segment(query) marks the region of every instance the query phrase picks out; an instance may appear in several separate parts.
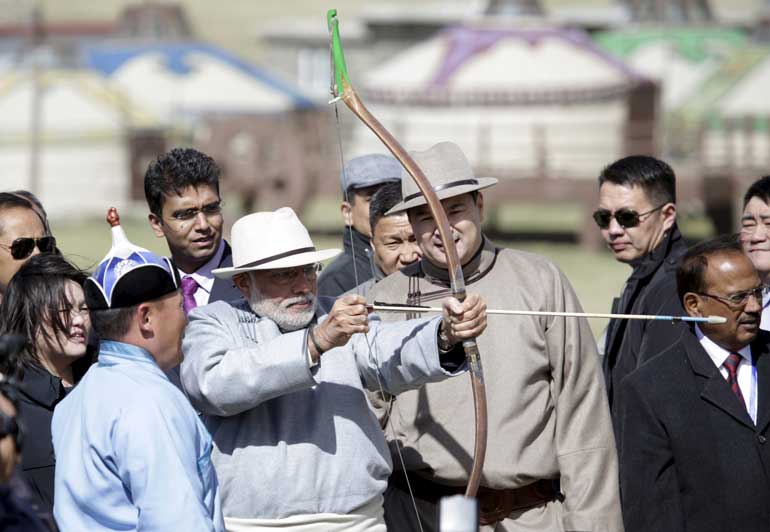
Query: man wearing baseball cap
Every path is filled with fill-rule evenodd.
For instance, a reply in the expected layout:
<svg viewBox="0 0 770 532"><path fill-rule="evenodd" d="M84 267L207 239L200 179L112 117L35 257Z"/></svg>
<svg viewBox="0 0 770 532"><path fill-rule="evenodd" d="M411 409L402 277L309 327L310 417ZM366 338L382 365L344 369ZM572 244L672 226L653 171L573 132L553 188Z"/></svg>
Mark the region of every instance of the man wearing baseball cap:
<svg viewBox="0 0 770 532"><path fill-rule="evenodd" d="M488 442L479 497L482 530L622 532L617 458L609 411L593 335L585 318L495 316L478 342L484 368L488 405ZM475 428L471 386L463 379L429 383L418 392L409 391L397 396L385 429L393 454L403 457L404 470L399 459L386 494L385 513L388 529L406 532L418 530L436 531L437 503L441 497L464 492L473 459ZM541 256L496 246L481 231L484 212L483 190L498 182L493 178L477 177L458 145L444 141L427 150L412 153L441 200L448 217L468 290L481 294L490 305L500 309L578 312L582 310L570 283L556 265ZM367 297L372 300L398 304L426 305L451 293L445 249L425 199L409 175L402 173L402 201L388 212L406 212L423 258L376 283ZM383 320L403 320L403 313L383 315Z"/></svg>
<svg viewBox="0 0 770 532"><path fill-rule="evenodd" d="M321 315L316 304L319 263L339 254L339 250L317 250L304 226L289 207L270 212L261 212L242 217L232 227L233 267L214 270L215 276L232 279L247 299L229 303L220 301L192 310L183 345L185 359L181 367L182 383L194 406L205 415L214 439L213 461L222 485L223 509L227 530L367 531L384 532L382 500L392 466L384 437L367 403L364 388L396 393L448 377L463 369L464 357L459 341L482 333L486 324L485 304L473 294L462 303L447 297L442 316L382 325L374 315L369 319L362 295L348 295L338 298L327 315Z"/></svg>
<svg viewBox="0 0 770 532"><path fill-rule="evenodd" d="M396 159L388 155L378 154L369 154L352 159L345 164L340 174L340 179L343 198L341 209L345 225L343 240L344 251L323 271L318 280L318 294L322 296L338 296L352 289L358 284L370 279L374 274L372 269L370 239L372 235L369 217L369 204L372 197L385 183L399 181L402 166Z"/></svg>
<svg viewBox="0 0 770 532"><path fill-rule="evenodd" d="M211 437L182 392L171 383L164 372L181 362L181 338L186 322L178 274L169 261L130 243L118 223L117 213L112 208L108 220L113 226L113 247L83 286L93 328L101 339L98 363L91 367L79 384L56 407L52 423L52 436L57 462L55 478L54 515L60 529L66 531L223 531L224 527L219 500L218 482L211 462Z"/></svg>

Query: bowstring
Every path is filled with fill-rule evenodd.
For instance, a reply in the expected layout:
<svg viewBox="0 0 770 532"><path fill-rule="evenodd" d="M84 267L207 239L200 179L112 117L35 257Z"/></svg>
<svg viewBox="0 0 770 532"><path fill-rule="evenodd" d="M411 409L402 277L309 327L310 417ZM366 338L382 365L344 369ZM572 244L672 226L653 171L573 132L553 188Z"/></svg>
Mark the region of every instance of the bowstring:
<svg viewBox="0 0 770 532"><path fill-rule="evenodd" d="M348 181L345 167L341 131L341 123L338 108L339 98L334 90L333 67L332 68L332 95L336 97L331 102L334 106L336 133L339 149L340 163L342 176L344 201L351 206L348 191ZM393 426L392 416L387 411L387 421L389 429L393 435L399 461L403 471L412 505L420 532L424 531L413 490L407 472L400 441L395 436L395 430ZM364 334L368 351L369 360L377 369L375 374L379 390L383 400L390 396L389 406L394 406L401 417L400 406L395 398L385 391L379 372L379 363L368 332ZM355 288L357 295L361 295L361 284L359 280L356 262L356 252L353 237L353 228L351 223L347 228L351 243Z"/></svg>

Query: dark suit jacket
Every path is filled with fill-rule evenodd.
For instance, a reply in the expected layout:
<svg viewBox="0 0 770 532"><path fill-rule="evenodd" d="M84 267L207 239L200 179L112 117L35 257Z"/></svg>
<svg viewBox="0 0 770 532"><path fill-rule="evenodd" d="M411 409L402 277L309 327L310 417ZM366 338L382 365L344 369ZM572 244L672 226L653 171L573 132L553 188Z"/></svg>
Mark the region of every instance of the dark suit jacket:
<svg viewBox="0 0 770 532"><path fill-rule="evenodd" d="M230 301L239 299L243 296L238 288L233 284L232 279L222 279L216 278L213 284L208 303L219 301ZM233 265L232 258L232 251L229 243L225 240L225 247L223 255L218 268L230 267Z"/></svg>
<svg viewBox="0 0 770 532"><path fill-rule="evenodd" d="M621 296L613 301L612 313L679 315L684 314L676 287L676 269L687 248L678 228L675 224L669 234L635 269L627 281ZM617 431L615 406L618 384L629 374L647 360L667 349L681 336L686 327L669 321L611 320L608 326L603 364L609 402L613 413L613 422Z"/></svg>
<svg viewBox="0 0 770 532"><path fill-rule="evenodd" d="M770 423L770 354L768 350L769 335L763 332L752 345L752 354L756 365L758 387L757 426L751 419L693 333L688 330L671 348L640 367L620 384L618 397L621 492L626 532L767 532L770 528L770 445L767 434Z"/></svg>

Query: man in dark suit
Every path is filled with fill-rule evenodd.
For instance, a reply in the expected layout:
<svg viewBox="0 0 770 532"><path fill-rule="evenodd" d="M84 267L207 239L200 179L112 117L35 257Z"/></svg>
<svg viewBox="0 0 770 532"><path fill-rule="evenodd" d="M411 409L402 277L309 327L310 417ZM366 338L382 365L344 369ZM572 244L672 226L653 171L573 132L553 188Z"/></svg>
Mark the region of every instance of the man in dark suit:
<svg viewBox="0 0 770 532"><path fill-rule="evenodd" d="M150 164L146 172L144 181L145 195L150 211L149 222L156 236L166 239L172 259L181 276L185 311L218 300L230 301L241 298L241 294L230 281L215 278L212 273L213 269L233 266L230 245L222 238L223 220L219 190L220 169L212 158L192 148L175 148Z"/></svg>
<svg viewBox="0 0 770 532"><path fill-rule="evenodd" d="M679 315L683 312L677 296L675 274L678 262L687 249L676 223L676 196L674 171L666 162L648 156L628 156L605 167L599 177L599 205L593 216L605 241L617 260L633 268L620 296L613 301L612 313ZM603 355L603 367L609 401L613 414L613 422L617 431L615 406L618 383L645 361L673 344L683 332L679 326L669 322L649 321L611 320L599 347Z"/></svg>
<svg viewBox="0 0 770 532"><path fill-rule="evenodd" d="M688 331L669 349L640 367L620 384L618 399L622 504L626 532L766 532L770 526L770 445L767 441L770 422L770 356L766 332L758 336L763 286L751 262L734 237L723 237L694 246L683 258L677 273L677 289L686 312L690 316L720 315L726 318L726 324L698 324Z"/></svg>

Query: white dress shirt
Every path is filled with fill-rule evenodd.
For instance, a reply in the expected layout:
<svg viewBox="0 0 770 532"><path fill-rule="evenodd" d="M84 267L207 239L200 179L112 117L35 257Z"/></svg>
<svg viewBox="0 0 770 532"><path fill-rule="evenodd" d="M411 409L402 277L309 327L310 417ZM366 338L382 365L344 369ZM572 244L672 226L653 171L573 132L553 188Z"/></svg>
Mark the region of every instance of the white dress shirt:
<svg viewBox="0 0 770 532"><path fill-rule="evenodd" d="M758 392L756 368L752 362L752 357L750 345L748 345L737 352L742 358L737 371L737 377L738 385L744 398L748 412L752 420L756 423L757 413L757 400ZM731 352L727 350L715 343L703 334L699 327L695 326L696 335L702 346L717 367L724 378L728 379L728 370L724 367L724 363Z"/></svg>
<svg viewBox="0 0 770 532"><path fill-rule="evenodd" d="M208 305L210 295L215 279L211 270L218 268L223 256L225 245L224 239L221 239L217 250L210 260L197 270L189 275L180 270L180 275L182 278L191 277L197 282L198 288L194 294L194 296L197 306Z"/></svg>

